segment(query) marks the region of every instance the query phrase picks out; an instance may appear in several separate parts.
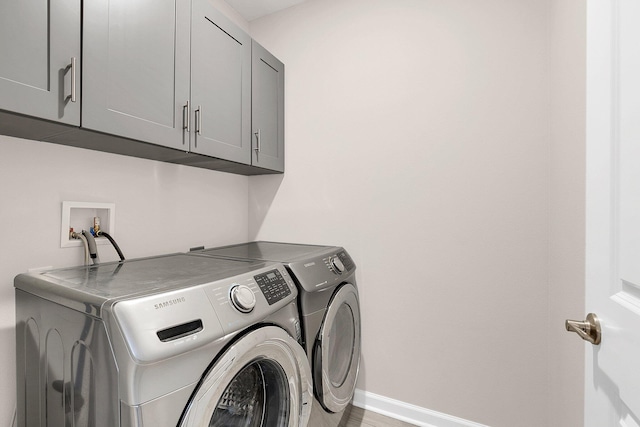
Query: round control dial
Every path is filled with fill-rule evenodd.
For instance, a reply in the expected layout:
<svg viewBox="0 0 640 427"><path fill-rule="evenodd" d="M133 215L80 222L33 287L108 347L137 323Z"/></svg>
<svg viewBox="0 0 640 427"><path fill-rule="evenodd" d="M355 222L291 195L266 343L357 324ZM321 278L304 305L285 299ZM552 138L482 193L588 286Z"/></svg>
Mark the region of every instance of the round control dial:
<svg viewBox="0 0 640 427"><path fill-rule="evenodd" d="M342 274L345 269L345 267L341 260L336 256L334 256L330 261L331 266L334 271L338 274Z"/></svg>
<svg viewBox="0 0 640 427"><path fill-rule="evenodd" d="M230 291L230 299L234 307L239 311L244 313L248 313L252 311L256 304L256 299L254 294L252 290L246 285L234 285Z"/></svg>

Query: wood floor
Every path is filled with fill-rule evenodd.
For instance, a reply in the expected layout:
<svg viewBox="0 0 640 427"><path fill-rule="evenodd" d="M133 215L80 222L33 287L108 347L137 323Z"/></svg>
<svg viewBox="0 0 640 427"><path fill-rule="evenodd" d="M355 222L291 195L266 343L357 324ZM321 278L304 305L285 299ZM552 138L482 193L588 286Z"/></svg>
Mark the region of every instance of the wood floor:
<svg viewBox="0 0 640 427"><path fill-rule="evenodd" d="M360 408L349 405L342 413L334 414L324 411L319 402L315 399L311 412L311 418L307 427L402 427L415 427L414 425L381 415L374 412L364 410Z"/></svg>
<svg viewBox="0 0 640 427"><path fill-rule="evenodd" d="M357 407L351 407L347 417L342 420L340 427L416 427L412 424L393 419L370 411L366 411Z"/></svg>

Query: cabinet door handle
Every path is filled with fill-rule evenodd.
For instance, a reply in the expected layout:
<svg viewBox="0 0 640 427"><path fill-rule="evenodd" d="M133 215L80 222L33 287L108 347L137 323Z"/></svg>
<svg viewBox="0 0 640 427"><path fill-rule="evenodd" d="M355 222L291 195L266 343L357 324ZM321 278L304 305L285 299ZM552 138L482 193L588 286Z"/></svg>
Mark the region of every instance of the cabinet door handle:
<svg viewBox="0 0 640 427"><path fill-rule="evenodd" d="M256 137L256 146L255 150L260 153L261 149L260 133L260 129L257 129L256 133L255 131L254 133Z"/></svg>
<svg viewBox="0 0 640 427"><path fill-rule="evenodd" d="M71 93L70 100L75 103L77 99L76 88L76 57L72 57L71 60Z"/></svg>
<svg viewBox="0 0 640 427"><path fill-rule="evenodd" d="M199 105L197 109L195 111L195 124L196 128L195 130L197 135L201 135L202 127L201 110L201 106Z"/></svg>
<svg viewBox="0 0 640 427"><path fill-rule="evenodd" d="M183 105L183 131L186 131L188 134L190 131L190 115L189 100L187 100L185 105ZM183 143L184 145L184 140Z"/></svg>

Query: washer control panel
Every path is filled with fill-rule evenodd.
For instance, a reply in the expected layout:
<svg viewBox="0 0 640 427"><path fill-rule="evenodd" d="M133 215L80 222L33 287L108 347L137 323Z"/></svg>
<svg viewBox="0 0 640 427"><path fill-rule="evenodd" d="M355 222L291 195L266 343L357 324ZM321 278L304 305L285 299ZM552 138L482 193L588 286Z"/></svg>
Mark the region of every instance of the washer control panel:
<svg viewBox="0 0 640 427"><path fill-rule="evenodd" d="M254 278L269 305L272 305L277 302L290 295L291 294L291 290L289 286L278 269L275 269L261 274L255 275Z"/></svg>
<svg viewBox="0 0 640 427"><path fill-rule="evenodd" d="M230 293L230 299L234 307L241 312L248 313L252 311L256 304L256 299L254 294L250 287L243 284L232 286Z"/></svg>
<svg viewBox="0 0 640 427"><path fill-rule="evenodd" d="M252 271L203 285L206 294L225 333L230 333L260 322L272 314L295 301L298 294L297 289L290 275L282 264L270 262L263 267L256 268Z"/></svg>

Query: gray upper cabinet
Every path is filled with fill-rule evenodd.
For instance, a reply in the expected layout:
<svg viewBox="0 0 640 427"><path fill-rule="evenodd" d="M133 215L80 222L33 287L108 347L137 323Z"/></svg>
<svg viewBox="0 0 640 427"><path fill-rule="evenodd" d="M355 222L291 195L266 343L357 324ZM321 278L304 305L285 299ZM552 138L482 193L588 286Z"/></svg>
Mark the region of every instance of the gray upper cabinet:
<svg viewBox="0 0 640 427"><path fill-rule="evenodd" d="M83 106L82 127L89 129L184 150L189 150L188 133L183 131L188 119L190 42L190 0L184 0L92 0L84 3L83 58Z"/></svg>
<svg viewBox="0 0 640 427"><path fill-rule="evenodd" d="M52 2L43 0L24 0L16 1L2 0L0 4L0 109L76 126L80 124L80 89L78 85L80 81L80 0L57 0Z"/></svg>
<svg viewBox="0 0 640 427"><path fill-rule="evenodd" d="M251 107L251 39L248 35L219 12L206 0L194 0L192 16L191 96L193 115L194 131L192 135L191 151L244 164L251 164L251 144L250 129Z"/></svg>
<svg viewBox="0 0 640 427"><path fill-rule="evenodd" d="M0 0L0 133L102 151L247 175L284 172L284 65L214 7L211 0Z"/></svg>
<svg viewBox="0 0 640 427"><path fill-rule="evenodd" d="M284 173L284 64L253 40L252 49L252 136L255 142L252 152L252 165Z"/></svg>

